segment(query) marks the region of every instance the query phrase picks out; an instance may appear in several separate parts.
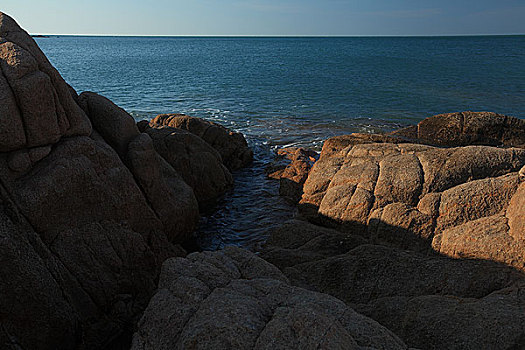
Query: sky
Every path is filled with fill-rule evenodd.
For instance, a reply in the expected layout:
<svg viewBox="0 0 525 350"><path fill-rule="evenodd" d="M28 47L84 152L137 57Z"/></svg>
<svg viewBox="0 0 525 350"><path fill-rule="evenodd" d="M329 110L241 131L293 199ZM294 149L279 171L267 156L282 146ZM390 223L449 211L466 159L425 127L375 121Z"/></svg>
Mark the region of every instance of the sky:
<svg viewBox="0 0 525 350"><path fill-rule="evenodd" d="M0 10L14 17L22 27L32 34L96 34L119 35L315 35L319 36L416 35L525 34L525 0L310 0L141 0L1 0Z"/></svg>

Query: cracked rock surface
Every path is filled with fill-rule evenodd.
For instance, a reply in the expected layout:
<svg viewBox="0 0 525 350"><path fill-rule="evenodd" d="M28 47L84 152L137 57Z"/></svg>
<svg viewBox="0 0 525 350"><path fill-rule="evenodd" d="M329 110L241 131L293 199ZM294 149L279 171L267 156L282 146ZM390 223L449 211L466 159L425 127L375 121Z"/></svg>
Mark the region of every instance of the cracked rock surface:
<svg viewBox="0 0 525 350"><path fill-rule="evenodd" d="M405 345L391 332L374 321L357 313L335 298L289 285L287 279L277 268L245 250L237 248L227 248L218 252L193 253L186 258L169 259L163 265L158 291L151 301L139 325L139 330L134 336L132 349L331 349L408 349Z"/></svg>

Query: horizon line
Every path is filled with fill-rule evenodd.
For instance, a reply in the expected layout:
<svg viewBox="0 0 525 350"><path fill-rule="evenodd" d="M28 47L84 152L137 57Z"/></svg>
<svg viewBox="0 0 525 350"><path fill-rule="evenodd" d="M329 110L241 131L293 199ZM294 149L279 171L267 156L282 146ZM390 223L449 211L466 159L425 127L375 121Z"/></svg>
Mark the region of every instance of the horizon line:
<svg viewBox="0 0 525 350"><path fill-rule="evenodd" d="M142 34L62 34L40 33L28 33L32 36L79 36L102 37L160 37L158 38L167 37L192 37L196 38L200 37L205 38L211 37L224 38L242 38L240 37L252 38L326 38L375 37L465 37L488 36L525 36L525 33L486 34L407 34L389 35L391 34L379 35L292 35L223 35L208 35L200 34L182 35L154 34L150 35Z"/></svg>

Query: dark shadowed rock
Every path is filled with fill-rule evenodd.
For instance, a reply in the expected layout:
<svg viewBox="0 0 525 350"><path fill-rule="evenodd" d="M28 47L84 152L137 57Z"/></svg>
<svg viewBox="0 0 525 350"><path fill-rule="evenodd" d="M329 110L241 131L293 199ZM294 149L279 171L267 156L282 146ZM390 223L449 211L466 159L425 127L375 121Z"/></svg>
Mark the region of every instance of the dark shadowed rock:
<svg viewBox="0 0 525 350"><path fill-rule="evenodd" d="M155 123L144 131L152 138L156 150L182 177L187 184L192 188L198 201L201 206L207 206L226 191L233 185L233 179L231 174L226 167L222 164L221 157L217 151L197 136L187 131L166 126L159 126Z"/></svg>
<svg viewBox="0 0 525 350"><path fill-rule="evenodd" d="M424 119L415 127L411 127L393 132L388 136L394 136L440 146L454 147L472 145L485 145L515 147L525 147L525 121L512 117L489 112L458 112L438 115Z"/></svg>
<svg viewBox="0 0 525 350"><path fill-rule="evenodd" d="M387 326L403 339L410 346L425 349L508 349L515 345L519 348L523 343L525 330L513 320L522 320L525 311L520 292L525 284L525 275L512 268L491 261L473 260L458 260L434 255L426 256L417 253L384 246L365 244L364 240L359 241L354 237L350 244L343 241L341 232L292 221L273 231L261 256L280 267L292 284L312 290L330 294L346 302L349 306ZM335 246L329 243L339 239L341 244ZM505 334L505 342L500 342L500 334ZM350 240L352 235L346 234Z"/></svg>
<svg viewBox="0 0 525 350"><path fill-rule="evenodd" d="M368 243L365 239L360 236L314 225L305 221L299 220L290 220L268 232L268 238L261 253L261 257L282 269L286 267L292 266L307 262L310 262L345 253L360 245Z"/></svg>
<svg viewBox="0 0 525 350"><path fill-rule="evenodd" d="M186 130L200 137L219 152L226 167L231 171L239 169L248 165L253 161L253 151L249 148L245 139L241 133L235 132L219 124L202 119L181 114L161 114L154 118L150 123L163 125Z"/></svg>
<svg viewBox="0 0 525 350"><path fill-rule="evenodd" d="M182 178L155 150L151 139L148 134L142 133L129 143L127 157L130 168L137 182L143 191L152 208L164 225L164 230L172 242L183 242L194 230L199 217L199 210L197 201L191 187L184 182Z"/></svg>
<svg viewBox="0 0 525 350"><path fill-rule="evenodd" d="M368 305L356 306L357 310L375 319L396 333L410 346L423 349L464 349L473 350L482 349L486 350L501 349L523 349L525 345L525 333L523 326L525 319L525 314L523 286L507 288L493 293L479 299L471 298L460 298L453 296L431 295L412 298L408 297L396 297L379 299Z"/></svg>
<svg viewBox="0 0 525 350"><path fill-rule="evenodd" d="M161 349L184 348L207 349L274 349L278 348L297 349L406 349L407 347L389 331L375 322L358 314L337 299L291 286L277 268L249 252L235 248L228 248L221 252L193 254L184 259L170 259L164 264L157 294L153 298L140 323L138 331L134 336L132 349Z"/></svg>
<svg viewBox="0 0 525 350"><path fill-rule="evenodd" d="M149 202L156 190L148 187L150 198L146 198L133 175L116 153L93 128L85 113L76 103L73 92L47 60L34 41L9 17L0 13L0 122L0 255L3 259L0 271L0 348L29 349L114 348L122 344L149 300L155 288L161 263L167 258L186 254L181 248L170 243L164 231L166 227L176 229L175 219L161 220L155 211L167 215ZM117 108L112 103L95 95L102 105L94 104L102 113ZM132 158L146 160L139 152L145 148L136 147ZM105 135L111 143L121 136L128 136L123 131L121 135ZM101 133L110 130L121 131L127 128L104 129L108 124L101 123ZM146 181L147 174L137 166L137 176L145 175L141 180ZM157 180L169 182L172 178L166 176ZM101 116L90 111L95 120ZM188 199L180 196L181 203Z"/></svg>
<svg viewBox="0 0 525 350"><path fill-rule="evenodd" d="M129 142L140 134L133 118L124 110L116 105L108 99L93 92L82 92L78 99L80 105L90 119L94 127L97 131L117 152L122 158L126 155Z"/></svg>

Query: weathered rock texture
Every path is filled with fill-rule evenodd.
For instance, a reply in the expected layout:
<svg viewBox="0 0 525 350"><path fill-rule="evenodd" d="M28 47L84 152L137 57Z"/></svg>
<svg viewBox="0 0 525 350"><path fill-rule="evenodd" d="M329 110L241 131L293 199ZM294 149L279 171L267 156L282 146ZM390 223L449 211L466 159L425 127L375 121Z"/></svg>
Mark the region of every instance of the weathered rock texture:
<svg viewBox="0 0 525 350"><path fill-rule="evenodd" d="M92 93L84 93L79 97L50 64L31 37L8 16L0 13L0 255L2 261L0 273L0 348L31 349L114 348L122 343L147 304L155 289L162 262L167 258L186 254L180 247L171 243L182 241L193 228L198 214L197 203L192 191L170 165L157 154L148 135L140 134L130 116L105 98ZM77 101L86 109L88 117Z"/></svg>
<svg viewBox="0 0 525 350"><path fill-rule="evenodd" d="M59 74L51 65L45 56L30 36L18 26L16 22L5 14L0 14L0 102L0 152L44 146L55 143L64 136L86 136L91 134L91 125L85 114L74 101L70 93L68 86Z"/></svg>
<svg viewBox="0 0 525 350"><path fill-rule="evenodd" d="M301 203L304 212L311 220L351 232L359 233L377 243L394 245L401 248L428 251L433 244L435 250L446 254L474 258L488 258L523 268L523 251L519 239L514 239L516 220L507 221L508 215L522 210L519 206L521 196L519 171L525 163L525 150L517 148L503 149L485 146L470 146L446 149L416 144L371 143L363 144L351 144L342 148L329 141L327 150L323 149L320 160L316 162L305 184ZM482 252L484 246L489 251L500 251L495 256ZM474 248L473 232L477 232L478 247ZM476 225L487 229L483 235L479 229L471 230ZM478 240L485 236L484 243Z"/></svg>
<svg viewBox="0 0 525 350"><path fill-rule="evenodd" d="M106 141L109 145L110 144L122 158L126 155L129 142L139 135L139 131L133 118L125 111L106 98L95 93L91 92L82 92L78 98L79 104L89 117L94 127Z"/></svg>
<svg viewBox="0 0 525 350"><path fill-rule="evenodd" d="M249 147L244 137L241 133L235 132L219 124L202 119L181 114L161 114L152 120L150 124L164 125L189 131L201 138L218 151L226 167L231 171L239 169L248 165L253 161L253 152Z"/></svg>
<svg viewBox="0 0 525 350"><path fill-rule="evenodd" d="M491 261L454 259L435 255L426 256L414 251L370 244L362 237L313 225L295 219L272 232L261 257L281 268L293 285L335 296L359 312L369 316L396 333L409 346L424 349L497 349L520 348L524 346L525 330L521 322L525 316L522 291L525 286L525 275L512 268Z"/></svg>
<svg viewBox="0 0 525 350"><path fill-rule="evenodd" d="M207 206L233 186L233 179L231 174L227 168L223 165L220 154L213 148L199 137L187 131L167 126L162 126L152 123L150 127L145 128L144 132L148 134L153 141L155 149L181 176L188 185L192 188L199 203L203 207Z"/></svg>
<svg viewBox="0 0 525 350"><path fill-rule="evenodd" d="M285 148L277 151L277 160L267 168L268 177L280 180L280 186L279 191L280 195L285 197L296 203L300 201L303 193L303 186L314 163L317 158L317 153L311 150L300 148L290 148ZM290 162L288 164L284 164L285 159Z"/></svg>
<svg viewBox="0 0 525 350"><path fill-rule="evenodd" d="M500 146L525 147L525 121L512 117L489 112L460 112L437 115L423 120L418 125L396 131L389 135L394 136L429 144L451 147L471 145L485 145Z"/></svg>
<svg viewBox="0 0 525 350"><path fill-rule="evenodd" d="M305 184L301 202L302 214L310 220L325 227L294 220L272 231L260 256L279 267L294 285L335 296L356 310L374 319L396 333L408 346L425 349L525 349L524 306L525 264L525 150L518 148L498 148L487 146L470 146L469 143L511 146L522 146L522 121L487 113L460 113L433 117L416 127L388 135L355 134L333 138L325 142L320 158L313 167ZM432 143L447 146L459 145L464 147L438 148L421 143ZM458 130L449 125L460 118ZM483 133L490 124L494 127ZM405 143L408 138L416 143Z"/></svg>
<svg viewBox="0 0 525 350"><path fill-rule="evenodd" d="M139 330L134 336L132 349L319 349L403 349L407 348L395 335L377 323L357 313L335 298L291 286L279 270L251 253L235 248L228 248L222 252L191 254L185 259L168 259L163 267L158 291L151 301L139 325Z"/></svg>

